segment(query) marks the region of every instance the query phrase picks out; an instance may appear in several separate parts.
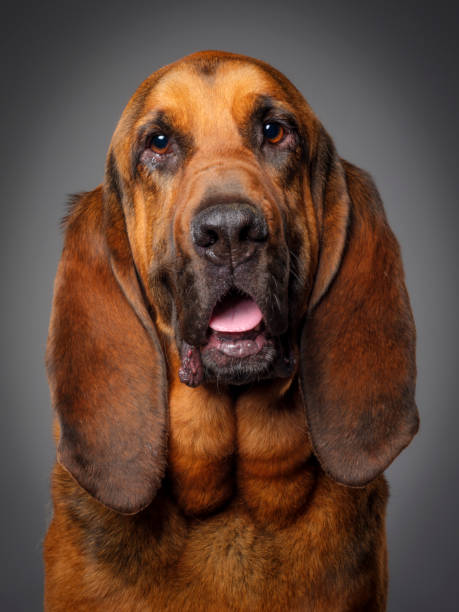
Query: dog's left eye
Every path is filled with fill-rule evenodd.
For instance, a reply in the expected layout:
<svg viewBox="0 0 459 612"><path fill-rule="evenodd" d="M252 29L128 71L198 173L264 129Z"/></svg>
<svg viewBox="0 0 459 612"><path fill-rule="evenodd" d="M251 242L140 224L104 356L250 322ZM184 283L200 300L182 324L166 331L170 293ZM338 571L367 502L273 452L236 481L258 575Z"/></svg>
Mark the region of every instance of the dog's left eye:
<svg viewBox="0 0 459 612"><path fill-rule="evenodd" d="M281 124L272 121L264 123L263 128L263 134L266 140L271 144L276 144L282 141L285 135L285 130Z"/></svg>
<svg viewBox="0 0 459 612"><path fill-rule="evenodd" d="M150 141L149 145L150 149L154 151L155 153L162 154L166 153L169 147L170 141L169 137L163 133L158 133L153 135Z"/></svg>

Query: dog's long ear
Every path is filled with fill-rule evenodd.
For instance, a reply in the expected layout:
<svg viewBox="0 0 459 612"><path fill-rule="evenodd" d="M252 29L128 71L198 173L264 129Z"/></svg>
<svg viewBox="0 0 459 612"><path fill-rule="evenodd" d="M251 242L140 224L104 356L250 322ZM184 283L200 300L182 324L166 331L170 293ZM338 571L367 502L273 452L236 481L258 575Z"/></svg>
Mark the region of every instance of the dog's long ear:
<svg viewBox="0 0 459 612"><path fill-rule="evenodd" d="M151 502L158 488L165 469L166 453L166 418L167 386L164 362L155 330L144 302L128 242L123 216L115 201L105 202L101 187L76 201L66 223L65 243L55 282L54 297L47 351L47 365L52 398L60 423L60 440L58 446L58 460L83 488L105 505L119 512L129 514L137 512Z"/></svg>
<svg viewBox="0 0 459 612"><path fill-rule="evenodd" d="M324 470L339 483L354 486L364 485L381 473L410 441L418 427L418 416L414 399L415 377L415 330L406 289L398 244L388 225L379 196L368 174L339 159L327 134L323 131L319 143L312 184L314 197L320 202L322 224L319 263L308 316L302 332L300 373L310 434L315 452Z"/></svg>

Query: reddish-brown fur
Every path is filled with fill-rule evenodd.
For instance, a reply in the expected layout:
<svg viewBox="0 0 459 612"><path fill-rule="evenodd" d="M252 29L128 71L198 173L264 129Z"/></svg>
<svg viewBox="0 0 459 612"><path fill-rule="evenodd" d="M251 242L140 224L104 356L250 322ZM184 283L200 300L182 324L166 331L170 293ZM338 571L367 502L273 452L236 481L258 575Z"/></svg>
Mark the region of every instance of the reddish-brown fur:
<svg viewBox="0 0 459 612"><path fill-rule="evenodd" d="M368 175L338 158L331 141L298 91L278 72L256 60L217 52L207 52L189 57L156 73L141 85L124 112L110 147L105 185L77 198L66 221L66 241L56 281L47 357L59 454L52 478L54 517L45 540L45 609L51 611L221 611L384 611L387 587L385 524L387 485L381 473L417 431L417 416L414 401L414 327L405 288L398 246L388 226L379 197ZM298 260L298 311L290 332L298 363L293 376L261 381L238 390L208 382L192 389L179 382L180 355L174 340L173 307L180 313L197 305L171 302L171 294L161 279L176 257L172 242L188 257L193 257L188 228L208 185L209 168L219 181L237 181L266 214L271 235L281 244L284 220ZM292 179L258 163L236 127L242 125L257 93L276 98L297 117L299 130L307 141L308 157ZM169 110L184 133L196 135L194 156L176 173L152 184L141 165L132 177L132 135L158 105Z"/></svg>

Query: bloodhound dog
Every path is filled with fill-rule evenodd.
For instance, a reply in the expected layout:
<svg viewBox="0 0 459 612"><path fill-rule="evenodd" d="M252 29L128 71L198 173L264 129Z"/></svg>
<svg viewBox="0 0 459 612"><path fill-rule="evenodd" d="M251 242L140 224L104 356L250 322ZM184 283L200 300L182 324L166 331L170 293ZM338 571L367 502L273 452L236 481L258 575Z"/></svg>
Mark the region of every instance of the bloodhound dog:
<svg viewBox="0 0 459 612"><path fill-rule="evenodd" d="M74 197L65 222L65 243L56 279L47 353L47 367L56 419L57 461L52 478L54 516L43 545L46 568L45 605L49 611L382 611L386 604L387 576L385 513L388 491L382 472L409 442L419 427L415 400L415 331L397 242L388 225L380 198L370 176L339 157L331 139L298 90L283 75L260 60L214 51L194 54L157 71L140 86L124 110L109 147L103 186Z"/></svg>

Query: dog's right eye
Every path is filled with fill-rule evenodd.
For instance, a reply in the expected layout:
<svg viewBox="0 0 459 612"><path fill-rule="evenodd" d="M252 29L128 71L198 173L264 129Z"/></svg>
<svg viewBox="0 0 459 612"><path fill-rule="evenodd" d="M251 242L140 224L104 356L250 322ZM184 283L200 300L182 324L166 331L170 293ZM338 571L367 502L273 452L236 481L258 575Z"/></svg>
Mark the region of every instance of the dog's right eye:
<svg viewBox="0 0 459 612"><path fill-rule="evenodd" d="M151 150L158 154L164 154L168 151L170 142L169 138L166 134L162 133L157 133L152 136L150 140L149 147Z"/></svg>
<svg viewBox="0 0 459 612"><path fill-rule="evenodd" d="M284 127L277 122L270 121L263 124L263 134L266 140L271 144L275 144L279 143L283 140L285 133Z"/></svg>

